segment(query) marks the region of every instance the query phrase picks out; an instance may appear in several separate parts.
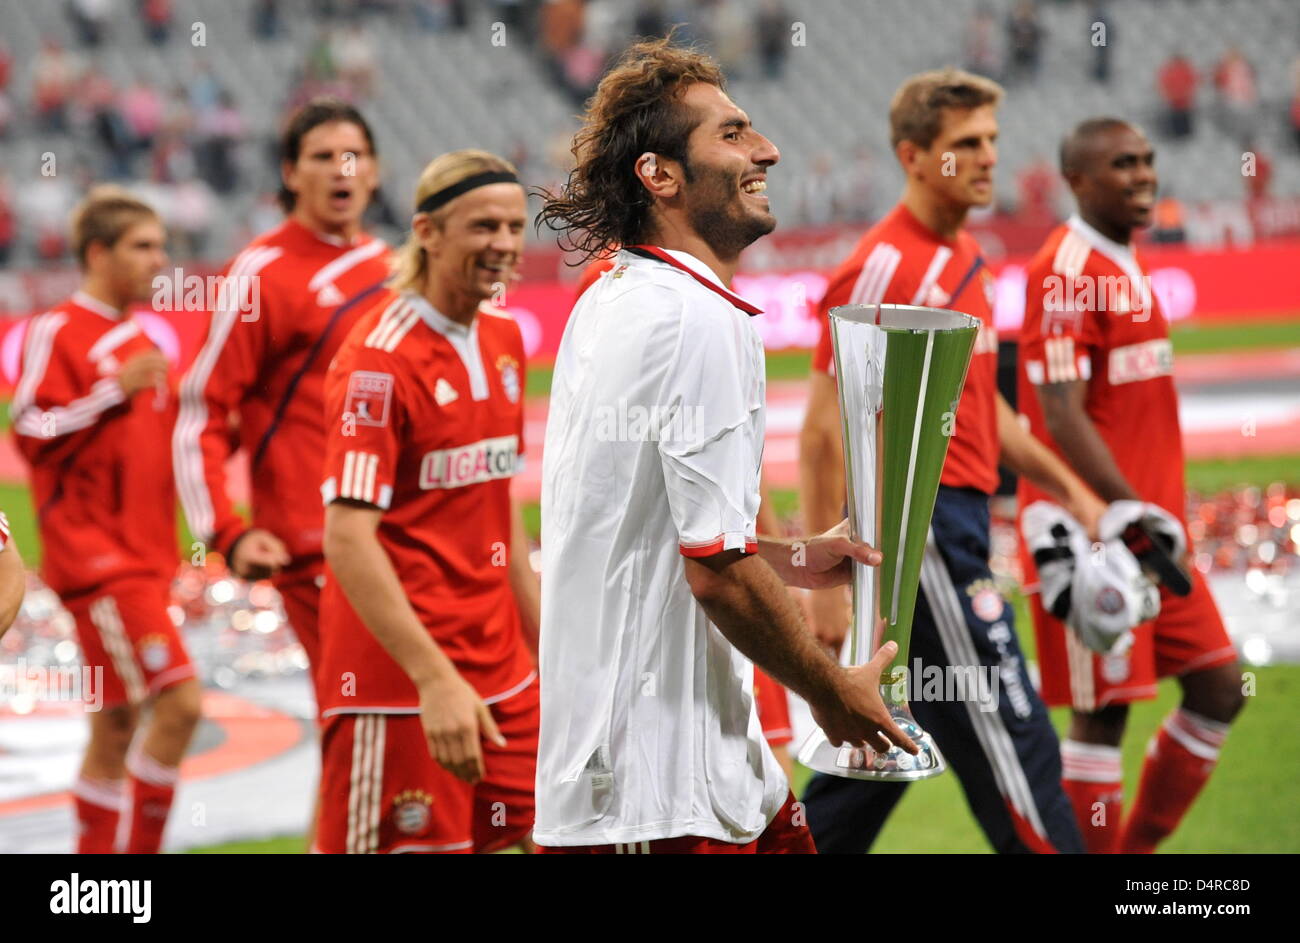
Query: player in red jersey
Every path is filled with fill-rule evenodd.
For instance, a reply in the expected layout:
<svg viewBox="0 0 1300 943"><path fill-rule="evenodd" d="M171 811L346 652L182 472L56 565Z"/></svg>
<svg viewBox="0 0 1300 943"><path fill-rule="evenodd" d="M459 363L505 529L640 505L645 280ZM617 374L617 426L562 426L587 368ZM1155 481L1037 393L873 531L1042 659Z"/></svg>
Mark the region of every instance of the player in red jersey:
<svg viewBox="0 0 1300 943"><path fill-rule="evenodd" d="M1156 189L1153 148L1139 129L1117 118L1085 120L1062 142L1061 169L1074 194L1079 212L1054 231L1029 267L1026 314L1020 340L1019 402L1034 434L1053 448L1106 500L1146 500L1165 509L1186 525L1183 453L1168 326L1132 244L1134 231L1150 224ZM1229 726L1243 704L1240 670L1220 616L1203 579L1194 577L1191 594L1181 598L1163 590L1159 617L1135 630L1135 643L1126 654L1100 655L1090 651L1044 608L1038 594L1031 596L1045 701L1074 709L1069 738L1062 747L1066 786L1090 851L1149 852L1177 826L1212 772ZM1173 675L1179 679L1183 700L1165 721L1147 751L1136 804L1121 831L1122 793L1120 747L1130 703L1155 697L1157 678ZM1021 480L1020 507L1046 496L1031 482ZM1026 574L1036 580L1032 559L1021 546Z"/></svg>
<svg viewBox="0 0 1300 943"><path fill-rule="evenodd" d="M362 217L379 181L374 144L367 122L353 106L330 98L309 102L289 119L281 144L283 185L279 198L289 217L279 226L253 240L225 269L222 293L205 342L180 387L181 405L173 442L177 484L192 533L225 556L235 574L246 579L272 578L282 597L289 622L305 650L313 670L318 659L318 608L323 566L323 517L317 496L319 457L324 451L324 375L331 358L387 276L390 254L386 244L362 231ZM235 511L226 491L226 463L237 445L250 457L252 527Z"/></svg>
<svg viewBox="0 0 1300 943"><path fill-rule="evenodd" d="M801 438L801 474L806 522L814 530L840 518L845 499L840 423L827 312L836 305L881 303L953 308L977 317L982 325L961 397L933 515L911 640L910 659L950 672L983 670L999 684L996 705L966 700L912 700L911 709L950 762L991 845L998 851L1082 851L1082 844L1060 781L1059 745L1045 707L1035 693L1014 632L1012 611L997 591L989 565L989 496L997 489L999 462L1043 485L1083 521L1094 526L1103 504L1064 464L1024 430L996 388L997 340L991 313L992 281L975 240L962 228L969 210L992 202L1000 86L956 69L914 75L895 93L890 114L892 144L907 178L901 203L867 233L832 277L818 311L824 323L811 381L811 396ZM867 782L818 775L804 796L819 851L865 852L907 784ZM848 626L843 593L823 591L815 605L814 629L824 642L838 650Z"/></svg>
<svg viewBox="0 0 1300 943"><path fill-rule="evenodd" d="M96 677L90 696L102 709L90 711L90 738L74 791L79 853L156 853L160 848L182 758L200 716L200 691L194 669L168 611L171 581L178 563L174 486L168 446L177 409L165 359L126 308L153 295L153 281L166 263L164 228L153 209L114 187L93 190L74 215L73 238L83 272L81 287L69 300L30 321L11 410L17 445L32 467L32 487L43 544L42 576L74 617L84 659ZM137 738L140 709L151 704L148 728Z"/></svg>
<svg viewBox="0 0 1300 943"><path fill-rule="evenodd" d="M0 511L0 638L10 628L20 609L25 593L26 571L19 551L11 536L7 516Z"/></svg>
<svg viewBox="0 0 1300 943"><path fill-rule="evenodd" d="M321 685L322 749L320 850L327 853L485 852L527 840L532 826L539 705L535 660L539 597L519 518L510 501L510 483L522 457L524 354L522 335L512 318L483 304L512 279L522 251L527 201L511 164L483 151L457 151L434 159L420 176L413 227L390 290L374 301L337 354L328 376L325 502L328 578L323 596Z"/></svg>

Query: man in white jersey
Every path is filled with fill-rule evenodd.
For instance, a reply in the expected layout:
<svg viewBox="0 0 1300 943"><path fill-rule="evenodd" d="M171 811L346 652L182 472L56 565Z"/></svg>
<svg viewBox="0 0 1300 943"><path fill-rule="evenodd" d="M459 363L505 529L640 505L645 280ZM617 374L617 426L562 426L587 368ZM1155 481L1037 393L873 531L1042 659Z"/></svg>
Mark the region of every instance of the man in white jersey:
<svg viewBox="0 0 1300 943"><path fill-rule="evenodd" d="M820 648L782 584L821 587L847 582L852 560L875 565L880 554L847 538L847 523L803 543L755 539L764 433L765 367L762 342L749 320L761 311L728 289L741 250L776 226L763 191L780 154L723 92L724 80L713 60L658 40L634 46L599 85L573 149L579 163L561 192L550 196L538 221L563 232L590 257L620 245L613 267L583 294L570 318L556 359L543 468L542 719L538 762L536 840L545 852L814 853L813 845L784 775L767 745L754 707L751 660L807 700L832 742L916 748L892 723L878 694L879 674L896 650L889 644L865 667L842 669Z"/></svg>

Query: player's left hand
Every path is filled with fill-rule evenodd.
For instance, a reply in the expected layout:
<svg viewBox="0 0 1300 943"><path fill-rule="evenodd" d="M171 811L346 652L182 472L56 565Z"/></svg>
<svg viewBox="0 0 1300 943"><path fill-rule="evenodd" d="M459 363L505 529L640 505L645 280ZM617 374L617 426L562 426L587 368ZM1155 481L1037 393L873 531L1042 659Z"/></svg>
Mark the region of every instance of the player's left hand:
<svg viewBox="0 0 1300 943"><path fill-rule="evenodd" d="M852 578L852 561L871 566L878 566L883 558L881 553L867 544L850 538L849 522L846 518L839 524L822 534L808 539L804 544L802 561L791 568L794 579L787 580L788 584L811 589L819 589L848 583Z"/></svg>

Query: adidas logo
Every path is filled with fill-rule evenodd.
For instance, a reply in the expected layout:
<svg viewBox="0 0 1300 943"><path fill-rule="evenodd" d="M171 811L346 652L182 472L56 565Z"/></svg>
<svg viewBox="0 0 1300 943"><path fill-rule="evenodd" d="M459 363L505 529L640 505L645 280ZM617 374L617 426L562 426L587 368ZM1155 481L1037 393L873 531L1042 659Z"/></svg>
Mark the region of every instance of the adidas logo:
<svg viewBox="0 0 1300 943"><path fill-rule="evenodd" d="M332 282L327 284L317 292L316 299L317 305L321 307L331 307L341 305L346 299Z"/></svg>
<svg viewBox="0 0 1300 943"><path fill-rule="evenodd" d="M951 299L950 295L938 285L934 283L931 287L925 299L921 304L931 307L945 307Z"/></svg>
<svg viewBox="0 0 1300 943"><path fill-rule="evenodd" d="M435 386L435 401L440 406L444 406L458 399L459 394L457 392L446 379L440 377Z"/></svg>

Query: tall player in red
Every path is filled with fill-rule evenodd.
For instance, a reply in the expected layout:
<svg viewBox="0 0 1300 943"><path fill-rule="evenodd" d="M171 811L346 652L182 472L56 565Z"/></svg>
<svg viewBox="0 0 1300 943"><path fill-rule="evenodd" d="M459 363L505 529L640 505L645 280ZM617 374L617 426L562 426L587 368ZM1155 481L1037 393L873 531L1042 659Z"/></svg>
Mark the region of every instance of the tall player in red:
<svg viewBox="0 0 1300 943"><path fill-rule="evenodd" d="M80 853L158 852L178 777L178 768L200 716L200 690L193 667L168 611L171 581L178 563L174 487L168 446L177 409L165 357L145 335L127 307L150 298L166 260L164 227L151 207L112 187L94 190L76 211L71 230L84 276L79 290L68 300L30 321L11 411L18 447L32 467L32 485L43 545L42 576L73 616L85 663L103 677L92 694L103 707L89 713L90 738L74 792ZM141 708L151 704L151 718L142 736L136 737Z"/></svg>
<svg viewBox="0 0 1300 943"><path fill-rule="evenodd" d="M318 659L319 586L323 577L323 517L317 496L319 459L324 450L324 376L330 360L388 274L388 246L362 230L362 217L379 180L371 129L355 107L329 98L307 103L289 119L281 144L283 186L279 198L289 216L281 225L254 240L225 268L225 283L204 344L182 382L173 450L179 493L192 533L225 556L235 574L248 580L271 577L283 600L288 619L314 669ZM236 446L243 447L250 459L252 525L236 512L227 493L226 466Z"/></svg>
<svg viewBox="0 0 1300 943"><path fill-rule="evenodd" d="M1133 246L1133 233L1150 224L1157 183L1152 146L1137 128L1116 118L1085 120L1067 136L1061 147L1061 169L1076 198L1078 213L1055 230L1028 268L1026 315L1020 338L1019 401L1034 434L1060 454L1105 500L1139 499L1159 505L1185 523L1183 453L1168 327ZM1240 671L1232 645L1204 580L1194 576L1192 594L1181 598L1162 591L1160 616L1136 630L1134 646L1124 655L1095 655L1043 608L1039 595L1030 596L1046 702L1074 708L1069 738L1063 745L1064 779L1090 852L1150 852L1176 828L1211 774L1229 726L1243 703ZM1120 747L1130 703L1155 697L1157 677L1177 676L1183 701L1168 717L1148 747L1136 804L1121 831L1122 793ZM1045 496L1033 483L1021 480L1020 507ZM1033 575L1033 561L1021 548L1027 574Z"/></svg>
<svg viewBox="0 0 1300 943"><path fill-rule="evenodd" d="M391 288L371 305L333 361L327 381L325 485L327 581L322 599L322 769L319 850L329 853L479 853L527 841L533 822L539 700L535 658L539 595L509 487L523 454L524 347L516 322L483 304L512 279L523 248L527 200L511 164L482 150L441 155L427 166L418 183L413 228Z"/></svg>
<svg viewBox="0 0 1300 943"><path fill-rule="evenodd" d="M801 440L801 474L806 521L814 531L841 516L845 498L840 423L827 314L834 305L883 303L953 308L977 317L982 325L961 397L933 515L911 640L911 657L930 667L997 673L1000 695L995 709L970 701L915 701L910 705L919 723L932 734L959 777L972 810L995 851L1082 851L1082 844L1060 782L1059 745L1045 707L1034 691L1014 631L1012 611L997 591L989 565L989 498L999 482L999 462L1042 485L1091 527L1104 506L1063 462L1025 432L996 388L997 342L991 311L992 281L974 239L962 229L969 210L992 202L1000 86L956 69L914 75L899 88L890 107L891 141L907 179L901 202L866 234L833 276L820 306L823 328L811 382L811 396ZM862 782L819 774L804 796L818 851L866 851L906 784ZM847 608L840 593L821 591L813 627L823 641L838 650L847 628Z"/></svg>

